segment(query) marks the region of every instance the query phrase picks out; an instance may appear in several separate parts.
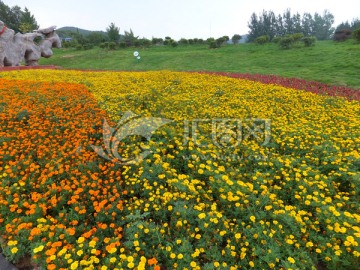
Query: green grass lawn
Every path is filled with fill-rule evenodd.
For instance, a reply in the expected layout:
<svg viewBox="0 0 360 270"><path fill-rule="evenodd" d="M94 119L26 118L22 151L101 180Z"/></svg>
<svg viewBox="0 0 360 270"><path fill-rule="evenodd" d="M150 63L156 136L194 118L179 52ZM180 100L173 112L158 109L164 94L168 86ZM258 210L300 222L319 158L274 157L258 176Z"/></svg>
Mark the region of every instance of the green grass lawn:
<svg viewBox="0 0 360 270"><path fill-rule="evenodd" d="M48 59L41 58L40 64L44 65L53 64L68 69L91 69L114 70L165 70L192 71L220 71L242 73L252 73L280 75L286 77L294 77L318 81L330 84L347 86L360 89L360 44L356 44L352 39L346 42L322 41L317 42L315 47L308 48L300 47L287 50L282 50L275 44L260 45L250 44L229 45L216 49L210 49L205 45L169 47L165 46L155 46L148 48L131 48L109 51L99 48L83 51L72 49L54 49L54 56ZM133 55L134 50L140 51L141 60L137 61Z"/></svg>

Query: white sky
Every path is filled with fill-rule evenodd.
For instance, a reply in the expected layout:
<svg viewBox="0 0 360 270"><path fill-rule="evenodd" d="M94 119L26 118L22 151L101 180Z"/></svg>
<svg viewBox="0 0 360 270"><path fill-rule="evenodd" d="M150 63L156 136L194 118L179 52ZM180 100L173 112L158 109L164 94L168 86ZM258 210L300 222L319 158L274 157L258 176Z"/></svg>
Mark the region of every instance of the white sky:
<svg viewBox="0 0 360 270"><path fill-rule="evenodd" d="M247 24L253 11L258 14L264 10L272 10L277 14L282 13L289 7L292 13L300 12L301 16L305 12L313 13L317 12L322 14L325 8L335 16L334 26L346 20L352 21L353 18L360 18L360 0L166 0L103 0L99 1L91 0L2 0L9 6L19 5L23 10L26 6L34 16L42 29L55 24L58 28L65 26L73 26L89 30L101 30L105 31L111 22L120 28L120 34L131 28L136 36L149 38L169 36L177 40L181 38L198 38L219 37L227 34L231 38L233 34L245 35L248 31Z"/></svg>

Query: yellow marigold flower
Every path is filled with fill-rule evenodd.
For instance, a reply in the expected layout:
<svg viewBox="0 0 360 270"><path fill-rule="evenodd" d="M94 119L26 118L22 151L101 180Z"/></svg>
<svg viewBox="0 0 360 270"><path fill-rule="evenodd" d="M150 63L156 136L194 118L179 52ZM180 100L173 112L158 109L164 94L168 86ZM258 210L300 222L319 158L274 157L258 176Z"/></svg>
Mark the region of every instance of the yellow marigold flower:
<svg viewBox="0 0 360 270"><path fill-rule="evenodd" d="M205 213L201 213L198 215L199 219L203 219L207 216L206 215Z"/></svg>
<svg viewBox="0 0 360 270"><path fill-rule="evenodd" d="M11 250L11 253L14 254L18 252L18 248L17 247L13 247Z"/></svg>
<svg viewBox="0 0 360 270"><path fill-rule="evenodd" d="M255 265L253 261L250 261L249 264L249 266L253 268Z"/></svg>
<svg viewBox="0 0 360 270"><path fill-rule="evenodd" d="M295 263L295 259L291 257L288 257L288 261L293 264Z"/></svg>
<svg viewBox="0 0 360 270"><path fill-rule="evenodd" d="M77 243L79 243L80 244L84 242L85 238L83 237L79 237L77 241Z"/></svg>
<svg viewBox="0 0 360 270"><path fill-rule="evenodd" d="M14 246L18 244L18 241L16 240L12 240L8 241L7 245L10 246Z"/></svg>
<svg viewBox="0 0 360 270"><path fill-rule="evenodd" d="M36 253L40 252L44 249L44 245L40 245L39 247L34 248L33 252L36 254Z"/></svg>
<svg viewBox="0 0 360 270"><path fill-rule="evenodd" d="M73 270L74 270L78 269L79 265L79 263L80 262L76 261L74 262L70 265L70 269Z"/></svg>
<svg viewBox="0 0 360 270"><path fill-rule="evenodd" d="M256 217L254 216L250 216L250 220L253 222L257 221L256 220Z"/></svg>

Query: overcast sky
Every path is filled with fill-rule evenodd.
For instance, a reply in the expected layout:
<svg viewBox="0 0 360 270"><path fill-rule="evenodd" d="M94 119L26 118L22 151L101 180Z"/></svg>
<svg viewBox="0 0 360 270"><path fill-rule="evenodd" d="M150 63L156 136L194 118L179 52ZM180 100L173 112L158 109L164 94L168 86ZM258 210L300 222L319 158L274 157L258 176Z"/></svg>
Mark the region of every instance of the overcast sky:
<svg viewBox="0 0 360 270"><path fill-rule="evenodd" d="M360 18L360 0L166 0L103 0L99 1L91 0L2 0L9 6L19 5L23 10L26 6L34 16L42 29L55 24L58 28L65 26L74 26L89 30L101 30L105 31L111 22L120 28L121 35L126 30L132 29L135 35L148 38L170 36L177 40L181 38L198 38L219 37L225 35L231 36L236 33L242 35L248 32L247 24L253 11L258 14L265 10L272 10L277 14L282 13L289 7L293 13L299 12L301 14L308 12L312 14L316 12L321 13L326 9L335 16L335 26L346 20L352 21L353 18Z"/></svg>

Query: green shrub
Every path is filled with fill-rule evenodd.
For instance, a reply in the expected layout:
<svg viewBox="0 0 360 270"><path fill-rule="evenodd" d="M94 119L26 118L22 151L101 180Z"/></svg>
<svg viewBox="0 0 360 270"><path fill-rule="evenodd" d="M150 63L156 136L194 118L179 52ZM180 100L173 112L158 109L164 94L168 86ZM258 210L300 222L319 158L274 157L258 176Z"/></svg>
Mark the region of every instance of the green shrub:
<svg viewBox="0 0 360 270"><path fill-rule="evenodd" d="M218 45L218 47L219 47L225 43L226 41L227 40L223 37L219 37L221 38L216 39L216 41Z"/></svg>
<svg viewBox="0 0 360 270"><path fill-rule="evenodd" d="M104 42L102 43L100 43L99 47L102 49L106 49L107 48L107 44Z"/></svg>
<svg viewBox="0 0 360 270"><path fill-rule="evenodd" d="M279 44L280 48L285 49L290 49L293 43L293 39L291 37L287 36L286 37L282 37L280 40Z"/></svg>
<svg viewBox="0 0 360 270"><path fill-rule="evenodd" d="M269 42L270 38L268 35L262 35L264 36L260 36L255 39L255 43L261 45L262 45Z"/></svg>
<svg viewBox="0 0 360 270"><path fill-rule="evenodd" d="M65 41L66 42L62 42L62 47L64 48L68 48L72 47L72 46L71 42Z"/></svg>
<svg viewBox="0 0 360 270"><path fill-rule="evenodd" d="M305 37L302 39L304 43L305 48L306 47L310 47L315 45L316 39L314 36L308 36L310 37Z"/></svg>
<svg viewBox="0 0 360 270"><path fill-rule="evenodd" d="M296 34L292 34L290 37L292 38L293 42L298 42L304 38L304 34L302 33L294 33Z"/></svg>
<svg viewBox="0 0 360 270"><path fill-rule="evenodd" d="M83 45L83 49L86 50L92 49L94 46L94 45L90 43L86 43Z"/></svg>
<svg viewBox="0 0 360 270"><path fill-rule="evenodd" d="M171 40L171 46L173 47L177 47L178 46L178 42L174 41L176 40Z"/></svg>
<svg viewBox="0 0 360 270"><path fill-rule="evenodd" d="M84 49L83 45L79 44L77 44L75 48L77 49L75 50L80 50Z"/></svg>
<svg viewBox="0 0 360 270"><path fill-rule="evenodd" d="M209 48L212 49L218 48L221 46L215 41L211 41L209 44Z"/></svg>
<svg viewBox="0 0 360 270"><path fill-rule="evenodd" d="M353 38L358 42L360 42L360 28L359 28L353 31Z"/></svg>
<svg viewBox="0 0 360 270"><path fill-rule="evenodd" d="M280 42L281 38L282 37L277 36L273 38L272 41L273 43L278 44Z"/></svg>
<svg viewBox="0 0 360 270"><path fill-rule="evenodd" d="M142 41L142 45L145 47L150 47L151 45L151 40L144 38Z"/></svg>
<svg viewBox="0 0 360 270"><path fill-rule="evenodd" d="M122 48L126 48L127 46L126 47L126 42L122 41L119 43L119 47Z"/></svg>
<svg viewBox="0 0 360 270"><path fill-rule="evenodd" d="M142 44L143 43L139 40L135 40L134 43L135 48L136 47L140 47Z"/></svg>
<svg viewBox="0 0 360 270"><path fill-rule="evenodd" d="M116 43L114 42L109 42L108 44L108 48L111 50L115 50L116 48Z"/></svg>
<svg viewBox="0 0 360 270"><path fill-rule="evenodd" d="M188 40L184 38L182 38L179 40L179 44L183 45L187 45L188 44Z"/></svg>

